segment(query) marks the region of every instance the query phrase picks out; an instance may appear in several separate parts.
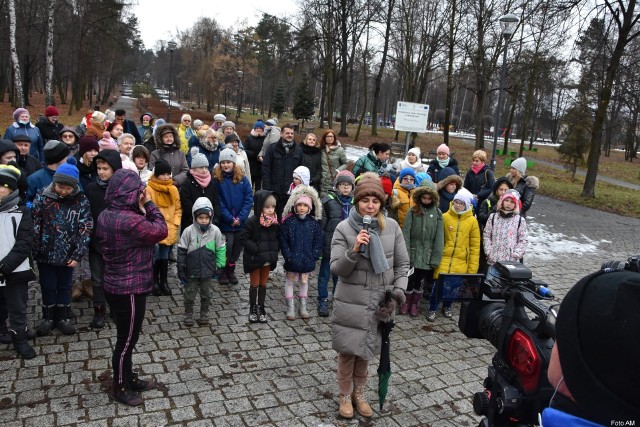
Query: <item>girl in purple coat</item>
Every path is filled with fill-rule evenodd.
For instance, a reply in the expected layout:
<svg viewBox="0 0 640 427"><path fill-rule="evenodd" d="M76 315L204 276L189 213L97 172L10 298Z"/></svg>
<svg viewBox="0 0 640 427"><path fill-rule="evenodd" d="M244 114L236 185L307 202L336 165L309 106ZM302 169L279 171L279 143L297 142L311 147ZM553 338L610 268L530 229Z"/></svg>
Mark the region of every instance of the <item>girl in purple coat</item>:
<svg viewBox="0 0 640 427"><path fill-rule="evenodd" d="M117 332L117 339L112 357L113 385L110 396L115 400L129 406L137 406L144 403L139 393L157 387L155 380L142 380L132 370L132 352L138 340L144 318L146 307L146 298L153 288L153 246L168 236L168 230L166 222L161 212L152 201L137 173L130 170L120 169L113 175L106 190L105 201L107 207L98 218L96 236L102 247L105 267L104 286L105 296L114 315Z"/></svg>

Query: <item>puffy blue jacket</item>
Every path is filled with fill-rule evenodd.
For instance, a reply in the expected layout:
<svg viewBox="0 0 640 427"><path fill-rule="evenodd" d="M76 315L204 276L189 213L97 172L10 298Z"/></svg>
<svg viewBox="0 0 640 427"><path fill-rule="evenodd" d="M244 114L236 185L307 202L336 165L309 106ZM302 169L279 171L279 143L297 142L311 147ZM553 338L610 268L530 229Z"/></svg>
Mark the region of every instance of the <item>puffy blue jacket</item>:
<svg viewBox="0 0 640 427"><path fill-rule="evenodd" d="M221 231L232 232L238 232L243 228L244 224L250 213L253 203L253 194L251 185L245 175L240 182L234 184L231 176L225 175L221 181L216 181L220 202L220 211L221 215L220 226ZM236 227L232 226L235 217L240 219L240 225Z"/></svg>
<svg viewBox="0 0 640 427"><path fill-rule="evenodd" d="M285 261L284 266L285 271L291 272L306 273L314 271L316 262L322 255L324 235L320 222L310 215L306 215L304 219L294 214L285 219L280 228L280 248Z"/></svg>

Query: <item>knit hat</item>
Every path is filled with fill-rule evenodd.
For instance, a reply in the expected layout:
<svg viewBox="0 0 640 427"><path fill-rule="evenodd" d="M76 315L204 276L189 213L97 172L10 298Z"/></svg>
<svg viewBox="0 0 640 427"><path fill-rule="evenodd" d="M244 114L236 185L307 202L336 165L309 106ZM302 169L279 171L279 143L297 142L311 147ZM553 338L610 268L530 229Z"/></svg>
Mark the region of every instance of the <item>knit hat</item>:
<svg viewBox="0 0 640 427"><path fill-rule="evenodd" d="M383 176L379 178L381 179L380 180L385 194L391 196L393 192L393 183L389 177Z"/></svg>
<svg viewBox="0 0 640 427"><path fill-rule="evenodd" d="M62 142L55 140L49 140L44 147L44 156L46 164L54 164L59 162L70 155L70 151L68 146Z"/></svg>
<svg viewBox="0 0 640 427"><path fill-rule="evenodd" d="M53 178L53 182L68 185L73 187L74 189L78 187L79 177L79 173L78 169L76 165L77 164L76 159L72 157L68 157L67 162L59 166L54 174Z"/></svg>
<svg viewBox="0 0 640 427"><path fill-rule="evenodd" d="M415 182L416 174L413 168L404 168L400 171L399 178L400 182L402 181L405 176L410 176L414 178L414 180Z"/></svg>
<svg viewBox="0 0 640 427"><path fill-rule="evenodd" d="M527 162L525 158L524 157L520 157L512 161L511 166L520 172L523 176L526 172L527 166Z"/></svg>
<svg viewBox="0 0 640 427"><path fill-rule="evenodd" d="M415 181L416 185L420 185L424 180L432 181L432 179L430 175L428 173L424 172L420 172L416 174Z"/></svg>
<svg viewBox="0 0 640 427"><path fill-rule="evenodd" d="M373 196L379 199L382 204L385 199L385 192L382 186L380 177L376 173L367 172L361 176L357 183L353 194L356 205L360 200L366 196Z"/></svg>
<svg viewBox="0 0 640 427"><path fill-rule="evenodd" d="M230 134L225 137L224 142L225 144L229 144L234 141L240 141L238 136L234 133Z"/></svg>
<svg viewBox="0 0 640 427"><path fill-rule="evenodd" d="M226 116L222 114L218 114L214 115L214 121L222 121L222 122L226 121Z"/></svg>
<svg viewBox="0 0 640 427"><path fill-rule="evenodd" d="M13 118L17 121L21 115L25 113L30 115L29 111L27 109L23 108L18 108L14 111L13 116Z"/></svg>
<svg viewBox="0 0 640 427"><path fill-rule="evenodd" d="M174 127L170 124L166 124L168 125L161 127L163 128L159 131L159 135L157 135L161 138L164 135L168 133L172 133L176 132ZM159 124L158 126L163 126ZM161 120L160 118L158 121Z"/></svg>
<svg viewBox="0 0 640 427"><path fill-rule="evenodd" d="M302 204L304 204L308 206L310 211L312 208L313 210L313 204L311 199L308 195L304 194L303 194L296 200L295 205Z"/></svg>
<svg viewBox="0 0 640 427"><path fill-rule="evenodd" d="M436 152L439 153L443 152L447 154L448 155L450 155L450 151L448 146L446 144L442 144L438 146Z"/></svg>
<svg viewBox="0 0 640 427"><path fill-rule="evenodd" d="M269 119L264 123L268 126L276 126L277 124L277 120L275 119Z"/></svg>
<svg viewBox="0 0 640 427"><path fill-rule="evenodd" d="M471 205L472 201L472 195L466 189L462 188L460 188L460 189L456 194L453 199L455 202L455 200L462 201L465 205L465 211L469 209Z"/></svg>
<svg viewBox="0 0 640 427"><path fill-rule="evenodd" d="M520 198L520 193L516 190L512 189L508 189L503 195L500 199L500 202L508 198L514 199L516 203L519 202Z"/></svg>
<svg viewBox="0 0 640 427"><path fill-rule="evenodd" d="M191 121L192 119L192 117L188 114L183 114L181 117L180 122L181 120L181 122L185 120L185 119Z"/></svg>
<svg viewBox="0 0 640 427"><path fill-rule="evenodd" d="M354 174L347 170L342 170L337 173L335 178L334 181L334 187L337 188L340 183L345 182L351 184L352 188L352 190L355 186L355 179Z"/></svg>
<svg viewBox="0 0 640 427"><path fill-rule="evenodd" d="M236 126L235 126L234 122L230 121L226 121L222 124L221 128L224 130L227 127L232 127L235 131Z"/></svg>
<svg viewBox="0 0 640 427"><path fill-rule="evenodd" d="M44 113L45 117L58 116L60 115L59 110L54 106L48 106L47 108L46 106Z"/></svg>
<svg viewBox="0 0 640 427"><path fill-rule="evenodd" d="M93 150L100 151L100 146L97 139L93 136L89 135L85 135L80 138L79 143L79 156L81 157L87 152Z"/></svg>
<svg viewBox="0 0 640 427"><path fill-rule="evenodd" d="M564 380L576 403L587 419L603 425L610 425L611 420L640 420L640 410L637 399L640 394L640 371L633 369L640 357L640 343L636 337L640 328L640 316L636 308L640 305L640 274L628 271L618 271L607 273L595 273L580 280L566 295L562 301L556 320L556 343Z"/></svg>
<svg viewBox="0 0 640 427"><path fill-rule="evenodd" d="M106 149L118 150L118 146L117 144L113 139L108 131L103 132L103 137L99 142L99 151Z"/></svg>
<svg viewBox="0 0 640 427"><path fill-rule="evenodd" d="M298 166L293 172L293 178L297 178L301 181L303 185L309 185L310 183L310 170L305 166Z"/></svg>
<svg viewBox="0 0 640 427"><path fill-rule="evenodd" d="M94 111L92 114L91 119L91 123L99 124L104 122L106 118L106 115L103 113L99 111Z"/></svg>
<svg viewBox="0 0 640 427"><path fill-rule="evenodd" d="M221 163L224 161L229 161L234 163L235 165L236 161L236 152L229 148L224 148L226 149L222 150L219 156L219 162Z"/></svg>
<svg viewBox="0 0 640 427"><path fill-rule="evenodd" d="M8 188L12 191L15 191L17 188L17 184L19 177L20 179L21 172L18 168L12 165L0 165L0 186Z"/></svg>
<svg viewBox="0 0 640 427"><path fill-rule="evenodd" d="M263 121L259 119L254 123L253 129L258 129L256 128L264 129L265 125Z"/></svg>
<svg viewBox="0 0 640 427"><path fill-rule="evenodd" d="M114 150L104 150L95 156L94 161L96 164L99 159L105 162L110 165L114 172L118 170L123 168L123 164L122 159L120 155L121 154Z"/></svg>
<svg viewBox="0 0 640 427"><path fill-rule="evenodd" d="M412 153L417 156L419 160L421 156L421 152L420 148L416 147L414 147L410 149L409 148L408 153Z"/></svg>
<svg viewBox="0 0 640 427"><path fill-rule="evenodd" d="M198 119L196 119L193 123L193 127L203 126L202 125L204 124L202 120Z"/></svg>
<svg viewBox="0 0 640 427"><path fill-rule="evenodd" d="M164 174L170 174L172 173L172 169L169 163L165 160L161 158L155 161L153 173L155 177L157 177Z"/></svg>
<svg viewBox="0 0 640 427"><path fill-rule="evenodd" d="M196 150L195 154L193 148L192 151L191 168L194 169L200 167L209 167L209 162L207 158L204 154L197 152ZM193 147L196 149L197 151L197 147Z"/></svg>

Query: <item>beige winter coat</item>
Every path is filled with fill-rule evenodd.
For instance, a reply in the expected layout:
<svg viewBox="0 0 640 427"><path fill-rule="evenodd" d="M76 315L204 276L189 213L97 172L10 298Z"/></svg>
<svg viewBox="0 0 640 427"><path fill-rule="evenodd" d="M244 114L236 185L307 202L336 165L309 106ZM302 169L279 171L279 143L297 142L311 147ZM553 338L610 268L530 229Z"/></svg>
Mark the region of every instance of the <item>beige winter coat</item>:
<svg viewBox="0 0 640 427"><path fill-rule="evenodd" d="M381 334L378 320L375 313L379 303L384 300L386 289L391 291L396 287L406 291L409 259L402 231L395 220L386 217L385 226L380 237L390 269L380 274L375 274L370 260L359 254L352 253L357 233L346 219L336 226L331 246L331 272L339 277L339 283L335 291L332 319L332 348L340 353L355 355L369 361L380 352L381 342Z"/></svg>

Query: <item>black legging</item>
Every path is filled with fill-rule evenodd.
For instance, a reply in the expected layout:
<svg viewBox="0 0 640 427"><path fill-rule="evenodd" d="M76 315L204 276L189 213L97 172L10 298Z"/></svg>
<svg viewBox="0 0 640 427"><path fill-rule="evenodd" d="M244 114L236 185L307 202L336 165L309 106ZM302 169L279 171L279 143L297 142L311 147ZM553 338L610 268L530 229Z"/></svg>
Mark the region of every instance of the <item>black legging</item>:
<svg viewBox="0 0 640 427"><path fill-rule="evenodd" d="M433 279L433 270L426 270L414 268L414 273L408 278L407 292L422 292L422 281L425 280L425 288L430 290L431 283Z"/></svg>
<svg viewBox="0 0 640 427"><path fill-rule="evenodd" d="M132 365L132 353L138 340L141 331L146 309L146 294L117 295L105 291L105 297L115 318L115 322L117 330L117 338L116 343L112 357L113 379L118 388L124 387L131 380L133 372Z"/></svg>

